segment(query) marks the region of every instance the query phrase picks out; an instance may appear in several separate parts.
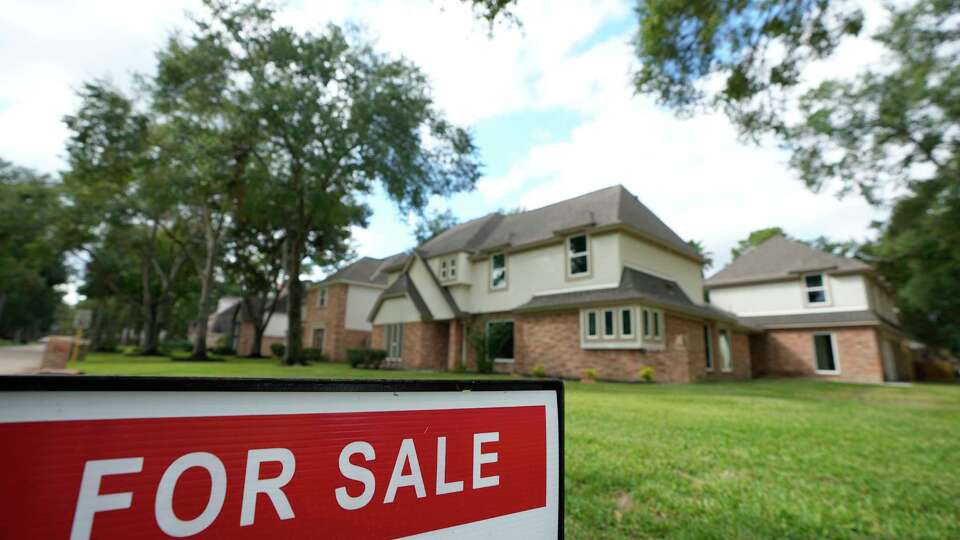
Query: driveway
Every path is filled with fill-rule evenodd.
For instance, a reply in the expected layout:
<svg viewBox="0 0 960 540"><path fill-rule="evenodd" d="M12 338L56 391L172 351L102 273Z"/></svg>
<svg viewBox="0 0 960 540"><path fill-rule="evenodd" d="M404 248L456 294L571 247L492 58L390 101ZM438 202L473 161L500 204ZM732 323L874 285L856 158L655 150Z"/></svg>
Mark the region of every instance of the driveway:
<svg viewBox="0 0 960 540"><path fill-rule="evenodd" d="M28 372L40 368L45 346L45 344L39 343L34 344L0 347L0 375L16 374Z"/></svg>

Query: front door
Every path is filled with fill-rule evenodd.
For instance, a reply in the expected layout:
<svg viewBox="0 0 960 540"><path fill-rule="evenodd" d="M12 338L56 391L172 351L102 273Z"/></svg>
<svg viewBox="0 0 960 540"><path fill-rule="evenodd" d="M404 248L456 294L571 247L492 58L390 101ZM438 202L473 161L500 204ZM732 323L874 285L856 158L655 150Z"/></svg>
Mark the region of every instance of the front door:
<svg viewBox="0 0 960 540"><path fill-rule="evenodd" d="M325 328L316 328L313 330L312 341L312 348L323 350L323 345L325 334Z"/></svg>
<svg viewBox="0 0 960 540"><path fill-rule="evenodd" d="M896 365L896 359L892 343L889 339L881 338L881 352L884 370L884 381L897 381L898 377Z"/></svg>

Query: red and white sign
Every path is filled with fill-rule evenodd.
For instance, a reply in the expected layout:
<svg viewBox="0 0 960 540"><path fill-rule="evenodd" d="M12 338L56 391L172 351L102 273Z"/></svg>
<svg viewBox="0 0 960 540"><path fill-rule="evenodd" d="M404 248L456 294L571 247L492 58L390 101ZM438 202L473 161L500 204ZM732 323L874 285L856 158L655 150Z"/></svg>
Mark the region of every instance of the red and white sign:
<svg viewBox="0 0 960 540"><path fill-rule="evenodd" d="M256 392L239 381L168 381L123 379L122 390L104 390L105 379L87 379L78 390L61 378L54 389L15 391L12 379L0 383L0 457L6 468L0 478L0 521L4 538L303 538L491 537L555 538L561 535L561 388L558 383L536 382L478 384L464 392L462 383L256 383ZM222 391L223 384L239 391Z"/></svg>

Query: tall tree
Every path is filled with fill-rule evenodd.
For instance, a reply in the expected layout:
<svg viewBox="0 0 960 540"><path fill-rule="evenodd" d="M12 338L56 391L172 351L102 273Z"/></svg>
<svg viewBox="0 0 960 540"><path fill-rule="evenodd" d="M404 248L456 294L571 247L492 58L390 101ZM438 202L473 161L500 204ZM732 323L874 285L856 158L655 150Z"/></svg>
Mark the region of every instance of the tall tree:
<svg viewBox="0 0 960 540"><path fill-rule="evenodd" d="M168 163L159 143L162 133L140 100L129 98L108 84L99 81L85 84L79 92L81 104L76 113L64 118L70 133L67 144L69 169L64 175L64 185L71 197L74 213L73 228L82 232L77 236L87 245L97 244L106 228L112 227L130 235L122 238L124 242L132 242L139 272L143 329L140 348L144 354L158 354L162 309L171 302L187 256L184 248L171 241L185 226L175 211L177 193L169 188ZM97 250L111 247L100 244Z"/></svg>
<svg viewBox="0 0 960 540"><path fill-rule="evenodd" d="M54 287L66 281L65 251L67 247L58 228L63 212L63 203L58 185L46 176L0 159L0 335L12 338L35 338L49 329L54 320L56 308L61 303L61 293Z"/></svg>
<svg viewBox="0 0 960 540"><path fill-rule="evenodd" d="M731 249L731 258L735 259L742 255L751 249L761 244L767 240L775 236L787 236L781 227L776 226L757 230L751 232L748 237L739 241L737 245Z"/></svg>
<svg viewBox="0 0 960 540"><path fill-rule="evenodd" d="M408 61L388 59L355 37L332 25L317 33L301 34L276 22L272 8L255 3L239 3L210 0L211 20L197 26L198 39L214 39L232 53L227 72L246 83L241 100L245 105L243 113L253 118L264 141L257 148L257 159L263 160L270 180L261 184L258 196L272 202L272 211L285 242L289 327L285 360L289 363L302 362L302 289L300 278L305 258L322 265L335 261L346 243L351 226L365 224L369 210L360 200L378 183L403 211L423 209L430 195L444 195L472 187L480 172L473 142L467 132L448 123L433 105L425 75Z"/></svg>
<svg viewBox="0 0 960 540"><path fill-rule="evenodd" d="M152 105L164 127L166 164L169 171L170 189L176 192L182 218L190 225L183 229L187 236L177 239L189 254L200 281L192 359L206 359L206 322L210 312L216 274L221 265L223 245L227 230L234 218L236 198L243 196L249 176L255 168L254 153L257 136L256 126L236 102L242 82L230 76L230 53L214 34L202 34L185 39L175 34L158 56L158 73L150 82Z"/></svg>

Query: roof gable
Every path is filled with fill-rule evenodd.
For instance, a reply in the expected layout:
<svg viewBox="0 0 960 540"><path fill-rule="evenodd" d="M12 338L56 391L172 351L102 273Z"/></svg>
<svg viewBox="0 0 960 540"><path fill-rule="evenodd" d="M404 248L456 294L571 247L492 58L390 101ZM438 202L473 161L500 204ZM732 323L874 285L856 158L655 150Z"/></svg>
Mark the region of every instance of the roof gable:
<svg viewBox="0 0 960 540"><path fill-rule="evenodd" d="M495 213L452 227L423 244L416 250L425 258L458 251L482 252L529 244L554 238L565 231L586 227L599 227L617 225L624 225L682 254L699 259L699 255L679 236L623 186L617 185L536 209L507 215Z"/></svg>
<svg viewBox="0 0 960 540"><path fill-rule="evenodd" d="M821 271L870 271L870 266L859 260L835 255L816 249L804 243L779 235L770 238L742 255L704 282L707 287L720 285L793 278L803 273Z"/></svg>

